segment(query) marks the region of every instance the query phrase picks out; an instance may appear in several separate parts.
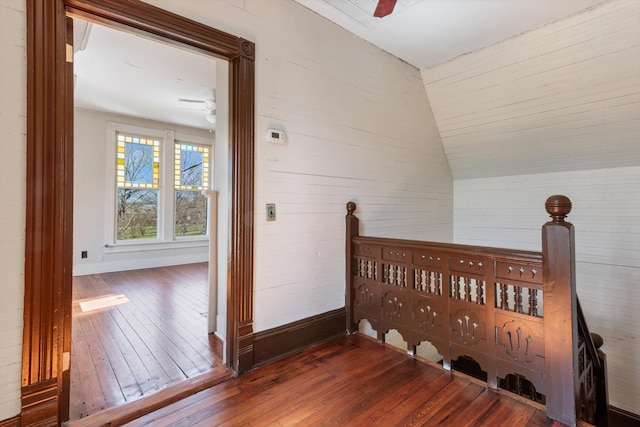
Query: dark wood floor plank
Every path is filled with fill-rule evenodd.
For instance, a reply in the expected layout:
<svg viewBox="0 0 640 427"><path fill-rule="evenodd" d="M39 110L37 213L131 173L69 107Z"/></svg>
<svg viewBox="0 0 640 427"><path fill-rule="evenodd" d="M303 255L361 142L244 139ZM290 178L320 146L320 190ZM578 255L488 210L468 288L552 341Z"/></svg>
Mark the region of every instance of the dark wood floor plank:
<svg viewBox="0 0 640 427"><path fill-rule="evenodd" d="M207 332L208 290L208 263L73 277L74 289L71 388L71 419L77 419L145 396L212 370L227 372L215 354L220 341L211 338ZM79 305L81 301L122 293L129 299L128 303L82 314Z"/></svg>
<svg viewBox="0 0 640 427"><path fill-rule="evenodd" d="M147 360L142 360L140 356L143 352L143 349L136 350L133 344L144 344L137 341L132 342L135 337L135 332L128 331L133 336L129 337L122 328L126 326L126 320L120 318L125 324L119 324L112 314L118 310L112 309L93 313L93 320L101 322L103 329L104 327L105 336L121 355L117 360L122 361L127 367L116 365L114 359L110 360L115 369L120 369L122 373L131 372L130 381L123 382L122 376L119 375L119 381L124 390L123 383L129 390L136 390L133 398L158 390L158 386L154 381L156 375L151 373L146 364ZM154 366L149 366L149 368L154 368Z"/></svg>
<svg viewBox="0 0 640 427"><path fill-rule="evenodd" d="M162 324L158 325L144 310L139 309L132 309L129 307L121 307L120 310L127 310L128 316L142 328L139 332L142 336L153 337L160 349L167 354L168 359L161 356L166 362L172 361L176 368L187 378L193 377L206 370L206 368L198 366L185 352L185 347L181 345L181 338L178 338L179 343L176 343L176 335L172 328L165 328Z"/></svg>
<svg viewBox="0 0 640 427"><path fill-rule="evenodd" d="M244 375L214 386L182 401L176 402L130 423L128 427L152 426L156 427L229 426L251 425L256 426L375 426L423 425L428 426L515 426L548 427L554 425L546 417L539 404L530 404L505 392L490 390L484 384L460 374L444 371L441 367L426 363L359 335L351 335L316 346L289 357L258 368Z"/></svg>
<svg viewBox="0 0 640 427"><path fill-rule="evenodd" d="M357 392L352 384L344 384L340 377L344 375L352 374L364 376L373 370L380 370L384 364L390 370L396 369L401 370L401 365L398 361L382 359L377 367L370 366L368 370L362 365L355 365L347 371L339 370L325 370L320 367L304 374L296 379L295 385L284 383L277 384L267 392L271 395L266 400L263 392L246 401L240 414L219 423L220 426L242 425L258 418L266 424L274 423L285 414L292 412L297 408L308 405L308 402L314 399L326 406L331 404L329 396L335 396L340 399L350 400L350 393L360 394L367 391L364 386L356 386ZM217 423L221 420L216 416L209 420ZM305 420L309 425L313 425L313 420L309 421ZM320 408L313 411L316 415Z"/></svg>
<svg viewBox="0 0 640 427"><path fill-rule="evenodd" d="M211 369L214 358L207 337L207 318L189 317L186 321L184 316L180 316L175 313L181 309L175 307L171 301L170 294L164 295L158 294L152 285L141 283L136 286L119 286L120 290L131 299L142 314L148 317L149 321L170 338L174 345L182 351L196 367L202 366L201 372ZM113 273L108 280L124 280L125 272ZM189 312L193 311L192 307L183 307L182 310Z"/></svg>
<svg viewBox="0 0 640 427"><path fill-rule="evenodd" d="M146 348L153 356L159 365L161 370L165 373L171 383L180 381L195 375L200 371L194 366L193 371L186 373L181 370L176 360L172 357L170 348L172 347L171 343L166 340L161 338L163 336L161 331L156 328L149 328L142 322L138 318L139 313L126 304L117 307L117 311L127 320Z"/></svg>
<svg viewBox="0 0 640 427"><path fill-rule="evenodd" d="M87 404L91 407L96 408L96 402L103 398L101 389L95 390L91 393L86 392L83 386L84 382L75 382L70 384L70 395L77 396L79 397L75 399L70 399L70 413L79 414L88 414ZM76 342L72 342L71 359L71 375L82 375L79 372L78 366L75 361L75 355L80 351L86 352L84 357L90 357L86 348L86 343L82 344ZM88 378L90 378L88 384L94 385L99 384L94 369L84 371L84 375ZM103 404L97 407L101 408L105 405Z"/></svg>
<svg viewBox="0 0 640 427"><path fill-rule="evenodd" d="M256 369L241 378L242 389L236 385L239 379L232 380L227 383L217 386L215 392L220 389L223 393L229 387L243 392L241 399L227 399L223 402L208 405L206 404L198 406L198 410L177 404L162 410L172 413L185 412L190 415L179 418L172 416L173 422L165 425L163 417L156 420L157 425L188 426L201 422L208 424L212 423L211 417L223 411L230 406L241 403L244 409L247 405L247 400L249 396L261 395L263 393L272 393L272 388L280 384L287 384L291 381L303 378L305 372L310 372L314 375L321 375L321 372L330 372L334 375L338 375L344 370L349 370L359 368L366 369L367 365L355 360L350 360L349 352L344 350L354 348L349 342L344 345L320 345L315 348L317 351L310 355L301 354L272 363L269 370ZM366 357L373 357L375 352L368 352ZM336 365L324 363L327 361L336 362ZM374 343L371 349L375 349L376 345Z"/></svg>
<svg viewBox="0 0 640 427"><path fill-rule="evenodd" d="M485 415L478 420L483 425L506 425L515 427L526 426L536 410L535 407L525 403L522 403L514 399L501 398L493 407L491 411L486 412Z"/></svg>
<svg viewBox="0 0 640 427"><path fill-rule="evenodd" d="M327 392L321 398L326 399L328 393L337 396L344 396L345 392L352 388L352 384L345 384L341 379L342 375L360 374L372 369L371 365L346 354L334 353L330 358L310 358L290 360L289 369L274 371L272 375L262 375L264 371L254 374L257 378L247 378L243 383L243 391L242 395L221 403L209 409L210 414L208 418L201 417L198 421L214 425L237 425L257 417L262 421L270 409L275 409L282 416L281 405L289 401L295 401L299 395L299 390L310 386L315 387L320 387ZM382 365L390 365L394 363L392 359L383 355L376 361ZM325 360L331 360L331 366L321 362ZM307 397L304 402L309 402Z"/></svg>
<svg viewBox="0 0 640 427"><path fill-rule="evenodd" d="M81 314L77 319L85 337L91 358L87 360L81 360L78 353L76 363L88 365L89 370L92 365L93 366L100 383L106 406L108 407L120 405L126 402L126 398L121 388L115 373L106 352L90 318ZM83 378L76 378L72 377L72 383L78 381L82 382ZM79 414L72 414L76 418ZM77 397L72 394L71 398Z"/></svg>
<svg viewBox="0 0 640 427"><path fill-rule="evenodd" d="M459 392L455 393L450 399L441 402L441 406L436 410L435 406L427 410L421 410L418 414L413 416L410 423L406 425L420 425L441 426L446 426L451 425L449 418L453 416L464 408L469 405L486 389L474 383L468 383L466 387Z"/></svg>
<svg viewBox="0 0 640 427"><path fill-rule="evenodd" d="M165 387L173 382L166 373L163 367L155 357L155 354L148 348L154 344L152 343L147 344L144 338L149 336L141 334L133 327L133 323L116 308L114 308L108 313L120 330L123 338L130 344L123 348L130 349L133 353L127 359L131 365L132 361L136 364L136 370L140 376L137 378L144 394Z"/></svg>
<svg viewBox="0 0 640 427"><path fill-rule="evenodd" d="M367 427L383 419L388 413L393 412L395 407L411 399L411 397L418 393L428 384L435 381L440 376L444 374L443 369L434 369L426 364L423 371L416 375L413 375L406 379L402 387L398 390L394 390L387 393L377 401L371 401L367 402L370 406L364 408L359 415L355 415L349 424L355 426ZM387 387L380 387L384 391Z"/></svg>
<svg viewBox="0 0 640 427"><path fill-rule="evenodd" d="M100 342L106 356L115 374L121 390L127 401L134 399L143 395L143 390L141 389L129 362L127 359L127 354L121 351L121 347L122 343L115 338L109 320L109 315L102 312L96 312L92 313L88 313L88 319L94 327L96 335Z"/></svg>
<svg viewBox="0 0 640 427"><path fill-rule="evenodd" d="M70 413L74 414L78 414L82 417L88 414L97 412L106 408L107 404L102 388L100 379L97 372L95 363L79 363L78 360L93 361L90 349L77 316L72 319L73 325L73 329L75 334L72 343L71 376L77 378L82 378L82 381L75 381L71 383Z"/></svg>
<svg viewBox="0 0 640 427"><path fill-rule="evenodd" d="M465 407L460 409L456 414L454 414L448 419L449 425L453 425L463 427L471 427L479 424L478 420L484 416L488 412L493 411L494 405L500 400L500 394L492 390L486 389L476 399Z"/></svg>
<svg viewBox="0 0 640 427"><path fill-rule="evenodd" d="M202 323L202 317L206 318L208 310L207 288L194 279L196 273L205 278L207 277L207 263L192 264L185 268L178 266L163 269L163 276L159 278L154 278L155 282L147 291L155 296L154 300L162 300L163 317L168 317L175 322L190 325ZM116 274L119 288L124 292L136 290L142 282L143 284L150 280L145 275L145 270L141 270L128 274ZM171 291L171 298L166 298L167 291ZM201 339L200 335L195 335L195 339ZM184 310L187 306L190 310ZM205 340L201 341L206 344ZM185 278L181 276L189 276Z"/></svg>
<svg viewBox="0 0 640 427"><path fill-rule="evenodd" d="M129 427L135 427L152 426L156 427L175 426L180 423L184 424L195 420L192 415L206 410L208 406L243 392L237 385L232 387L220 388L214 393L210 393L202 392L185 399L177 404L163 408L157 411L142 417L126 425Z"/></svg>
<svg viewBox="0 0 640 427"><path fill-rule="evenodd" d="M397 393L408 376L413 374L412 361L403 355L395 354L391 362L382 363L372 366L362 374L353 376L350 383L343 382L335 387L339 390L335 393L331 393L318 401L323 405L302 421L308 425L316 425L323 423L338 425L342 425L365 410L370 410L369 404L374 400L367 400L372 396L384 389L391 393ZM385 384L385 387L380 387L380 384ZM339 401L342 400L342 404L338 406Z"/></svg>
<svg viewBox="0 0 640 427"><path fill-rule="evenodd" d="M425 382L424 387L419 389L414 393L408 396L400 403L389 410L380 418L370 424L378 426L399 425L410 414L412 415L423 408L425 404L435 396L442 392L442 390L452 386L455 382L455 377L449 372L442 372L442 375L440 375L430 382ZM458 384L453 387L459 388L463 388Z"/></svg>

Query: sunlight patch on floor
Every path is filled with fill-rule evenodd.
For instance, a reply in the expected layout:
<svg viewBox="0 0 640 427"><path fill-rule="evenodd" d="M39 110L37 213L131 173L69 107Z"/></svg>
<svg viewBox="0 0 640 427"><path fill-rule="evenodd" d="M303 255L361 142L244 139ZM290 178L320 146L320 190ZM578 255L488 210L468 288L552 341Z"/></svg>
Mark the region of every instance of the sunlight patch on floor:
<svg viewBox="0 0 640 427"><path fill-rule="evenodd" d="M123 294L117 295L110 295L108 296L95 298L83 301L79 303L81 309L83 313L100 309L112 307L121 304L128 303L129 299Z"/></svg>

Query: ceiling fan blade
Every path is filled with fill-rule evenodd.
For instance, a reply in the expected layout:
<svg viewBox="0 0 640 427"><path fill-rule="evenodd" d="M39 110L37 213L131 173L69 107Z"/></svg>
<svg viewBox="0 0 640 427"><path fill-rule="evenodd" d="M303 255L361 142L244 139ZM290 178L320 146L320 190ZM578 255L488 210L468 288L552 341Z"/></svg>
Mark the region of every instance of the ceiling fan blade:
<svg viewBox="0 0 640 427"><path fill-rule="evenodd" d="M380 18L384 17L392 13L394 9L397 0L379 0L373 16Z"/></svg>

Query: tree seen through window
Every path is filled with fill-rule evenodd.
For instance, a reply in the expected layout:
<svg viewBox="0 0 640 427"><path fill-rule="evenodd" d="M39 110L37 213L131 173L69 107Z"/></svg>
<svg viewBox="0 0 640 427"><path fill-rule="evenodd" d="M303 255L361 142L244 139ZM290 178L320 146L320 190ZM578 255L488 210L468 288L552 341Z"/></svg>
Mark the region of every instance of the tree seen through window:
<svg viewBox="0 0 640 427"><path fill-rule="evenodd" d="M183 143L176 143L175 148L175 162L176 166L175 173L175 237L207 235L207 199L201 192L209 187L209 147Z"/></svg>
<svg viewBox="0 0 640 427"><path fill-rule="evenodd" d="M117 166L116 170L117 182L117 240L142 239L152 239L157 237L159 176L160 142L154 139L142 137L117 134Z"/></svg>

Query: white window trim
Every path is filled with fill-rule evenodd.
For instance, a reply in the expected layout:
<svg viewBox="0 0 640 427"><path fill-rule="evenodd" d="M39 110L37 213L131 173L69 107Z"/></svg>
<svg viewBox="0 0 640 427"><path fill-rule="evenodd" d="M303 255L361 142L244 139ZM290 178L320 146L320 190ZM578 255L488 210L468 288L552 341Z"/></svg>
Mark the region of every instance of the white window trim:
<svg viewBox="0 0 640 427"><path fill-rule="evenodd" d="M168 129L163 130L141 126L107 121L107 133L105 211L105 251L111 253L130 252L206 246L209 244L209 235L175 238L173 229L174 205L173 195L174 183L174 143L179 142L196 144L209 146L209 188L213 188L213 140ZM116 179L116 135L119 132L162 139L161 152L160 179L160 186L158 196L159 205L157 238L131 241L117 241L116 236L116 196L117 192Z"/></svg>
<svg viewBox="0 0 640 427"><path fill-rule="evenodd" d="M209 150L209 185L208 190L214 189L214 156L213 137L211 139L179 132L175 132L173 141L171 145L172 149L171 154L171 164L174 165L173 149L175 143L183 143L188 144L208 146ZM178 237L174 236L174 241L179 242L183 242L196 241L206 239L208 242L209 234L207 229L207 234L204 236L182 236ZM174 188L174 180L173 169L168 184L172 188ZM172 218L175 211L175 198L173 198L171 205L171 214ZM174 231L173 226L173 222L172 220L169 229L168 228L169 235L173 235ZM207 212L207 216L211 213Z"/></svg>

